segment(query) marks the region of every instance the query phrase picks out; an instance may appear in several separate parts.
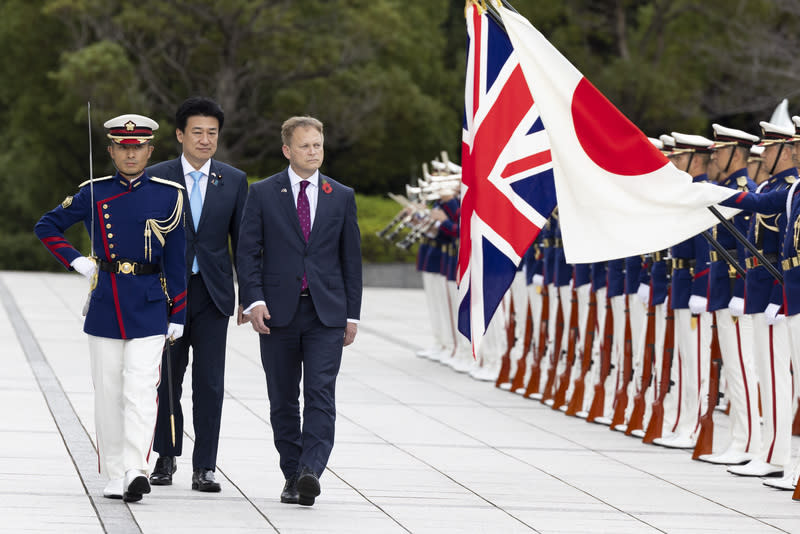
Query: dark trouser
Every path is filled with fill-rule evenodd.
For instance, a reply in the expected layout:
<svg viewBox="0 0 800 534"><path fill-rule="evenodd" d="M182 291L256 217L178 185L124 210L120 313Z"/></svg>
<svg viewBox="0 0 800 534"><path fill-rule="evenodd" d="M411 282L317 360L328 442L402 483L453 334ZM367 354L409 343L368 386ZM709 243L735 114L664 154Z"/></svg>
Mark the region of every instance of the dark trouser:
<svg viewBox="0 0 800 534"><path fill-rule="evenodd" d="M176 444L172 446L169 413L168 382L165 351L162 360L161 374L162 378L158 391L159 398L157 419L153 449L161 455L170 456L180 456L182 452L183 424L183 415L180 403L183 379L189 360L189 346L193 353L192 374L192 399L195 439L192 460L194 469L215 469L224 392L225 348L229 318L220 312L212 300L200 275L192 275L189 280L187 291L187 318L183 336L171 346L173 399L175 410L175 422Z"/></svg>
<svg viewBox="0 0 800 534"><path fill-rule="evenodd" d="M300 303L293 319L287 327L272 327L269 335L260 335L261 357L266 377L270 407L270 419L276 448L280 456L280 466L285 478L289 478L303 466L307 466L320 476L324 470L332 449L334 440L335 406L335 384L341 361L344 327L326 327L320 321L315 310L311 297L300 297ZM302 427L299 406L300 380L302 375L303 382L304 405Z"/></svg>

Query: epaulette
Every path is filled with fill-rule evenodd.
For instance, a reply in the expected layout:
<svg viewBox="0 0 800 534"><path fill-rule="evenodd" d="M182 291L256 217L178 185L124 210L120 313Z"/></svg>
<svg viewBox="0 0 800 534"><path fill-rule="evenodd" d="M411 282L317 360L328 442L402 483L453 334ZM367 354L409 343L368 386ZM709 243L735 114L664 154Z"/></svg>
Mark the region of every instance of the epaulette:
<svg viewBox="0 0 800 534"><path fill-rule="evenodd" d="M798 178L793 175L789 175L785 177L785 179L786 183L791 184L793 184L797 179Z"/></svg>
<svg viewBox="0 0 800 534"><path fill-rule="evenodd" d="M79 185L79 189L87 185L91 182L95 182L107 180L113 178L113 175L109 175L107 176L101 177L88 180L85 181Z"/></svg>
<svg viewBox="0 0 800 534"><path fill-rule="evenodd" d="M747 188L748 182L748 180L746 176L741 176L737 177L737 186L740 188Z"/></svg>
<svg viewBox="0 0 800 534"><path fill-rule="evenodd" d="M182 185L176 182L169 180L151 176L150 179L152 181L166 185L172 186L181 190L186 189Z"/></svg>

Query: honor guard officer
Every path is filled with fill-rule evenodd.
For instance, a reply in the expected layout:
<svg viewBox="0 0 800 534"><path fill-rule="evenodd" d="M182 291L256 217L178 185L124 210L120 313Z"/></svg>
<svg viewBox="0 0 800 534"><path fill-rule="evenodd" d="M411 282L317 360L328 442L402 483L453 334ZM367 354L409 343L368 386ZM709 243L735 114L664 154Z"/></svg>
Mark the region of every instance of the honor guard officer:
<svg viewBox="0 0 800 534"><path fill-rule="evenodd" d="M95 416L100 473L110 480L104 491L105 497L136 501L151 490L147 477L149 452L156 419L159 367L165 337L176 338L182 336L186 293L182 191L175 183L150 177L144 170L153 148L150 143L158 123L142 115L127 114L107 121L104 126L111 141L108 151L117 169L115 175L84 182L77 193L43 216L35 226L35 233L52 254L67 268L76 270L93 281L83 330L88 334L92 378L95 390ZM63 237L66 229L82 221L93 238L94 257L85 257Z"/></svg>
<svg viewBox="0 0 800 534"><path fill-rule="evenodd" d="M761 449L759 454L745 465L728 467L728 471L739 476L783 477L785 468L790 463L792 400L789 346L787 326L780 311L784 303L783 290L759 259L747 253L746 262L744 313L753 317L753 351L760 389L763 420ZM764 193L788 189L797 181L798 171L794 165L795 145L795 127L761 122L764 165L769 178L760 184L757 191ZM786 213L769 215L755 214L750 221L748 240L760 250L766 260L780 271L780 252L786 226ZM721 205L732 205L728 200Z"/></svg>
<svg viewBox="0 0 800 534"><path fill-rule="evenodd" d="M708 374L710 353L711 317L706 311L707 306L708 244L700 234L671 247L672 262L671 301L675 319L675 339L678 350L679 370L680 404L678 408L678 421L671 435L654 440L656 444L672 448L691 448L695 446L700 415L703 411L702 404L707 400ZM672 137L675 141L675 148L670 155L674 164L691 175L694 182L707 181L706 171L711 152L712 141L704 137L673 132Z"/></svg>
<svg viewBox="0 0 800 534"><path fill-rule="evenodd" d="M752 317L731 314L731 301L743 311L744 297L744 279L713 249L710 253L710 265L708 310L715 314L719 342L723 365L722 369L727 383L726 395L730 403L730 443L722 453L699 456L699 460L717 464L733 465L745 463L758 454L761 444L761 434L758 406L758 383L752 351ZM741 191L755 191L755 184L748 174L747 160L751 147L760 141L758 137L743 131L713 124L714 142L710 168L711 179L722 186ZM724 226L720 224L711 229L712 236L741 265L745 265L745 249ZM735 216L732 221L741 234L746 234L751 215L747 210Z"/></svg>

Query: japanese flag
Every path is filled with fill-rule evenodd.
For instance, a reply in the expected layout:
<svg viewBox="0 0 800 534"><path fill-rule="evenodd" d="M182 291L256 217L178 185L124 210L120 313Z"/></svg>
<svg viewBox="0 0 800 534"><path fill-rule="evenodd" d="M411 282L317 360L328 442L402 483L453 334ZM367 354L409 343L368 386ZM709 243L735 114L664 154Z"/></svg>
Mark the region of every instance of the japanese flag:
<svg viewBox="0 0 800 534"><path fill-rule="evenodd" d="M644 134L618 110L523 17L503 7L497 7L519 60L526 80L550 140L557 201L566 260L570 263L586 263L624 257L661 250L692 237L716 224L718 220L707 208L731 196L735 191L707 183L692 183L692 177L676 168L652 145ZM736 210L719 208L726 217L734 215Z"/></svg>

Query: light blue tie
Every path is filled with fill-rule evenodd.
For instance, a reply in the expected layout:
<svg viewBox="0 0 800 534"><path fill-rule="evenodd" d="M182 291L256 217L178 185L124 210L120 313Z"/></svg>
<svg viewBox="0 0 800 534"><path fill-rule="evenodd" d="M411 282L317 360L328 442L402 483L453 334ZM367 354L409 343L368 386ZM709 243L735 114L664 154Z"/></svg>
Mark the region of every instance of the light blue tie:
<svg viewBox="0 0 800 534"><path fill-rule="evenodd" d="M199 181L203 177L203 173L199 171L193 171L188 174L194 179L194 184L190 198L190 205L195 232L197 230L202 210L203 199L201 194ZM199 268L197 258L195 255L192 266L192 273L199 273Z"/></svg>

